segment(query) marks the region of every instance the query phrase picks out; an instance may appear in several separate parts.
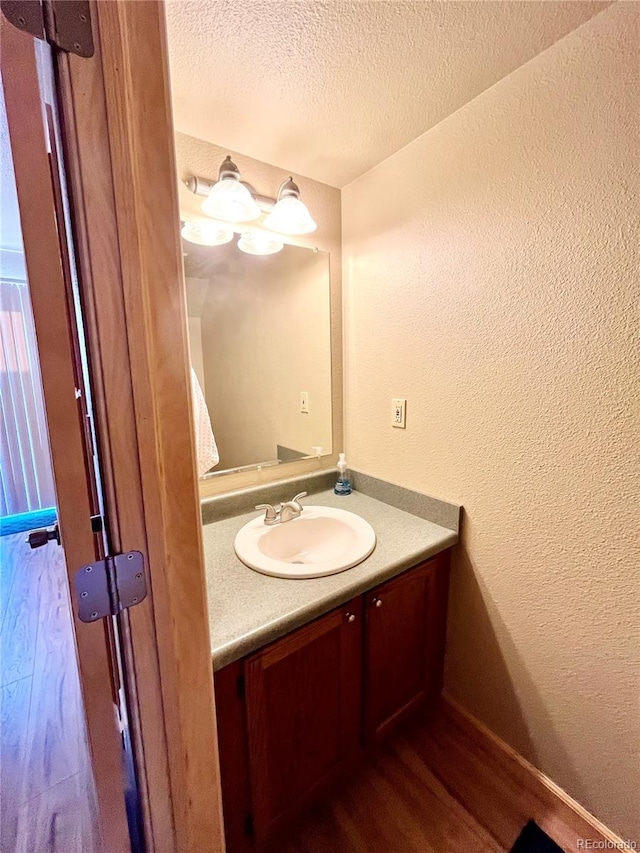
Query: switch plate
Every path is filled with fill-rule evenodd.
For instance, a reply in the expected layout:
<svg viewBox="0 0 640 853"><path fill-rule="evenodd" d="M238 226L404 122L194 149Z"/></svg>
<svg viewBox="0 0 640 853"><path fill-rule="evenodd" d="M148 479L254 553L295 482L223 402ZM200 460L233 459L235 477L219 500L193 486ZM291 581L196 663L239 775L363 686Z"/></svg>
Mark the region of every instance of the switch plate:
<svg viewBox="0 0 640 853"><path fill-rule="evenodd" d="M392 398L392 427L404 429L406 428L406 399L402 398Z"/></svg>
<svg viewBox="0 0 640 853"><path fill-rule="evenodd" d="M300 391L300 413L309 413L309 395L307 391Z"/></svg>

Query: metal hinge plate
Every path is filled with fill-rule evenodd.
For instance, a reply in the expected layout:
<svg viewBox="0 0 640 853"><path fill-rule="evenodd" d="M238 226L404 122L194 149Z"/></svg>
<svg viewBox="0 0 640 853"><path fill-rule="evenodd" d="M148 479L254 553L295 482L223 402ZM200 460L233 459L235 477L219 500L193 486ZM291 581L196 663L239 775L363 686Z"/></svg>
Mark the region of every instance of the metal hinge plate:
<svg viewBox="0 0 640 853"><path fill-rule="evenodd" d="M45 40L64 51L88 58L95 54L89 4L88 0L0 0L0 7L7 20L17 28L26 32L39 39Z"/></svg>
<svg viewBox="0 0 640 853"><path fill-rule="evenodd" d="M0 7L7 20L17 28L26 32L39 39L45 39L46 37L44 18L44 10L41 2L30 2L30 0L1 0Z"/></svg>
<svg viewBox="0 0 640 853"><path fill-rule="evenodd" d="M147 596L143 554L137 551L131 551L124 554L109 557L83 567L75 573L75 585L78 602L78 616L82 622L94 622L108 615L114 615L141 602Z"/></svg>

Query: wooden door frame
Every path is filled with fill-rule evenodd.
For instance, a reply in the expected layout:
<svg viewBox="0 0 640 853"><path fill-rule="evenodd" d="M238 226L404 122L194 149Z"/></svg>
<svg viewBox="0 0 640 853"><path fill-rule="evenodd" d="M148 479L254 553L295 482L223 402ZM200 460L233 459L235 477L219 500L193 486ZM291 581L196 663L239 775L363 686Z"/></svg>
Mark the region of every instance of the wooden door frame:
<svg viewBox="0 0 640 853"><path fill-rule="evenodd" d="M102 557L101 543L92 530L91 517L95 508L91 461L86 442L83 406L75 389L83 389L75 347L75 320L62 258L66 249L64 228L61 224L52 182L57 163L49 158L34 39L2 19L0 23L2 76L31 303L36 333L56 496L58 518L70 591L75 570ZM115 718L111 649L108 628L103 621L91 625L80 621L74 606L73 615L78 671L98 808L97 830L104 850L122 853L130 849L124 794L124 778L121 741Z"/></svg>
<svg viewBox="0 0 640 853"><path fill-rule="evenodd" d="M79 268L106 507L106 523L112 551L141 550L146 556L150 590L147 599L122 617L125 671L147 847L151 851L224 851L213 683L188 358L185 290L180 242L174 142L169 89L164 4L159 0L99 0L90 4L96 52L90 60L67 54L57 54L57 77L76 251Z"/></svg>

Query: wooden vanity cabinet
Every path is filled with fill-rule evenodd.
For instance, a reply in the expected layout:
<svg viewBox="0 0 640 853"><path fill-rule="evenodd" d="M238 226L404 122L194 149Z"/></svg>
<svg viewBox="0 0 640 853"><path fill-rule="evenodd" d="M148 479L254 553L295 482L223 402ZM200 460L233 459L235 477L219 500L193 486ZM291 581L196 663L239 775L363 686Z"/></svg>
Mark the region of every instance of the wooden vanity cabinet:
<svg viewBox="0 0 640 853"><path fill-rule="evenodd" d="M355 764L364 747L371 746L409 713L436 700L441 690L449 572L449 551L402 574L215 674L220 764L227 853L244 853L266 849L298 812L349 766Z"/></svg>

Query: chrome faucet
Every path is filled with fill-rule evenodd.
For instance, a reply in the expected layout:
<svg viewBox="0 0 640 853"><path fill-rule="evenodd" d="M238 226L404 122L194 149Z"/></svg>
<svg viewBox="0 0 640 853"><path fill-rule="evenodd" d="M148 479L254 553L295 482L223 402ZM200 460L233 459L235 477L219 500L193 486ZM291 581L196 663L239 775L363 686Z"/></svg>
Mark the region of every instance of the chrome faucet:
<svg viewBox="0 0 640 853"><path fill-rule="evenodd" d="M291 500L281 504L280 511L280 519L281 523L292 520L300 515L304 508L300 502L300 499L307 496L307 491L298 494Z"/></svg>
<svg viewBox="0 0 640 853"><path fill-rule="evenodd" d="M307 492L303 492L296 495L292 500L285 502L281 502L277 508L269 504L260 504L255 507L256 510L265 510L264 524L271 526L281 523L284 523L298 517L302 512L304 508L300 502L301 499L307 496Z"/></svg>

